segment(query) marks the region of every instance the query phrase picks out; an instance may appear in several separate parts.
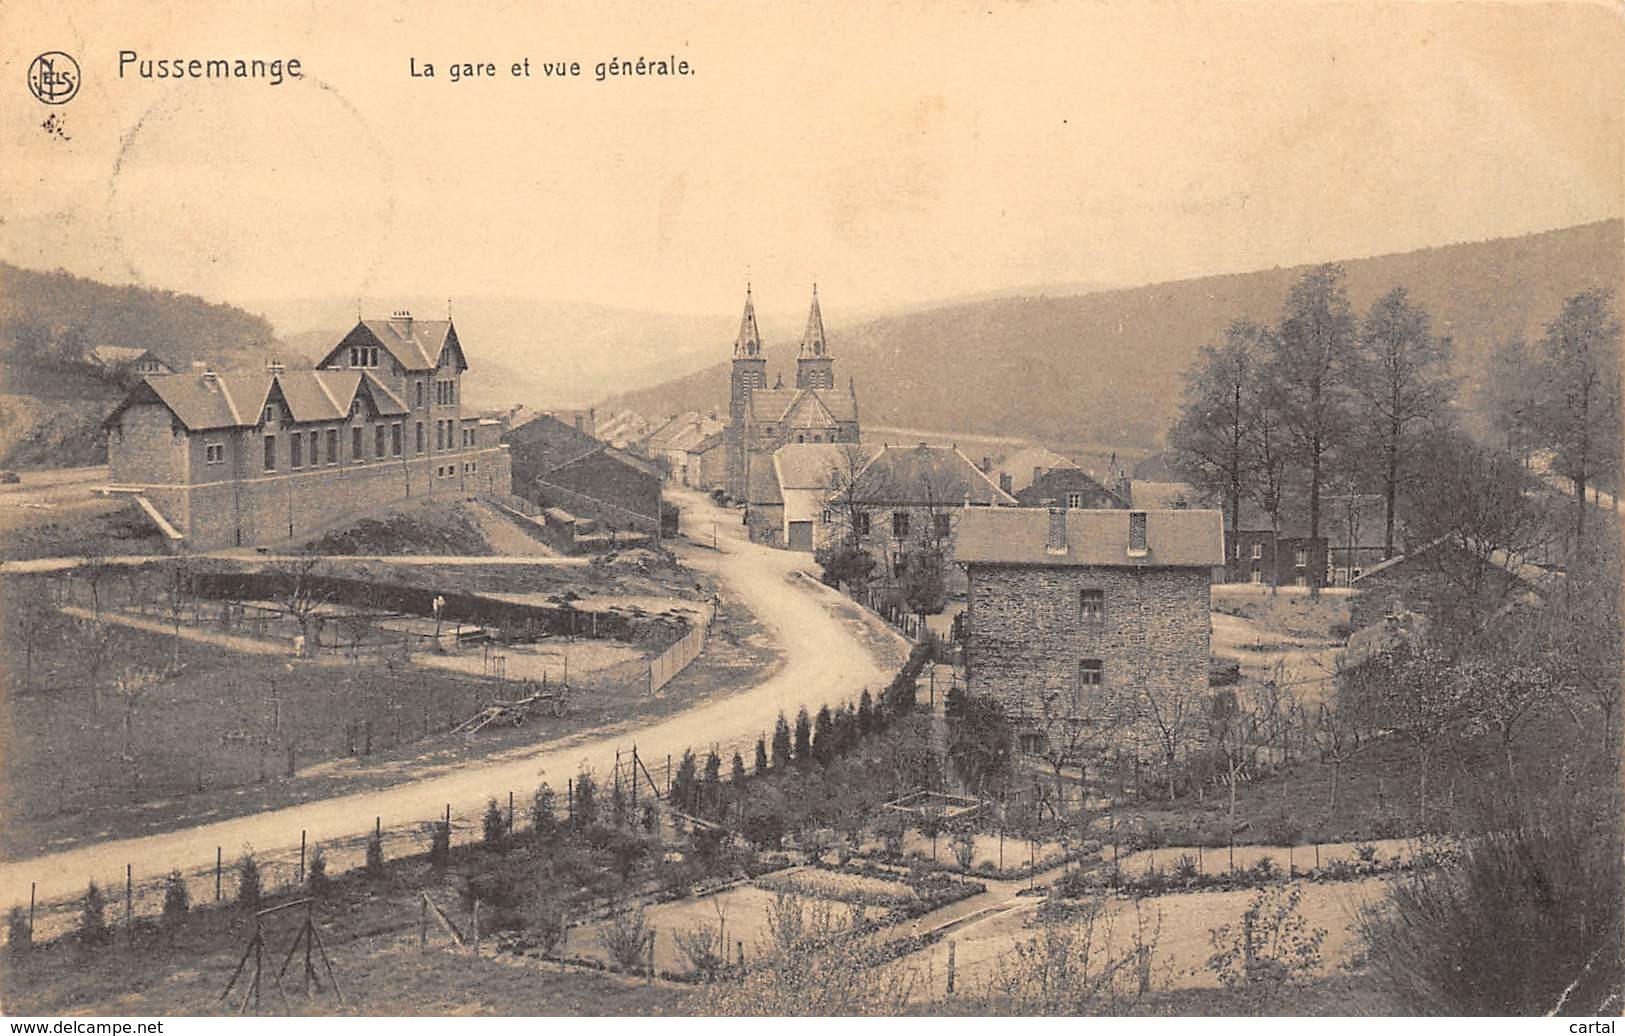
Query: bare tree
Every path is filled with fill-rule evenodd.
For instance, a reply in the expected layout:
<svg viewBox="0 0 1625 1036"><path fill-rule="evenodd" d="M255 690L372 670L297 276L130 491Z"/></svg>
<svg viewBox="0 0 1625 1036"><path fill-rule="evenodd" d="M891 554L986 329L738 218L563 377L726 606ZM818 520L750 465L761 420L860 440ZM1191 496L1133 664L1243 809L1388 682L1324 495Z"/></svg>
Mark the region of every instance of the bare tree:
<svg viewBox="0 0 1625 1036"><path fill-rule="evenodd" d="M298 621L306 652L312 651L314 646L313 628L313 621L323 607L332 600L331 593L322 589L317 569L321 562L320 558L307 558L280 564L273 569L281 577L280 602L289 614Z"/></svg>
<svg viewBox="0 0 1625 1036"><path fill-rule="evenodd" d="M1173 802L1177 795L1177 767L1181 752L1196 718L1198 696L1191 693L1175 693L1159 701L1156 693L1147 686L1143 697L1147 707L1146 713L1155 727L1164 758L1165 775L1168 783L1168 801Z"/></svg>
<svg viewBox="0 0 1625 1036"><path fill-rule="evenodd" d="M1405 469L1422 444L1417 433L1437 421L1446 410L1454 385L1448 374L1452 351L1450 339L1432 334L1428 311L1410 301L1405 288L1396 287L1374 303L1364 321L1352 365L1351 383L1367 418L1362 424L1371 429L1383 468L1381 478L1385 508L1384 559L1394 556L1396 500Z"/></svg>
<svg viewBox="0 0 1625 1036"><path fill-rule="evenodd" d="M1587 487L1596 477L1617 474L1620 456L1620 359L1621 324L1614 312L1612 292L1593 290L1568 298L1559 316L1549 325L1542 340L1539 417L1544 439L1556 450L1558 471L1571 479L1574 484L1576 537L1584 539Z"/></svg>
<svg viewBox="0 0 1625 1036"><path fill-rule="evenodd" d="M1258 413L1254 398L1266 331L1251 321L1243 319L1231 323L1221 344L1205 346L1186 378L1185 400L1181 414L1167 437L1174 465L1192 484L1225 502L1226 525L1233 531L1239 529L1239 510L1253 463L1251 445Z"/></svg>
<svg viewBox="0 0 1625 1036"><path fill-rule="evenodd" d="M125 759L133 761L133 727L137 711L145 693L159 681L158 674L150 670L136 667L126 667L115 679L115 687L123 706L122 719Z"/></svg>
<svg viewBox="0 0 1625 1036"><path fill-rule="evenodd" d="M25 670L24 689L31 692L33 688L32 663L35 652L44 646L45 640L57 621L57 612L40 596L29 594L13 600L7 616L14 642L22 645L25 656Z"/></svg>

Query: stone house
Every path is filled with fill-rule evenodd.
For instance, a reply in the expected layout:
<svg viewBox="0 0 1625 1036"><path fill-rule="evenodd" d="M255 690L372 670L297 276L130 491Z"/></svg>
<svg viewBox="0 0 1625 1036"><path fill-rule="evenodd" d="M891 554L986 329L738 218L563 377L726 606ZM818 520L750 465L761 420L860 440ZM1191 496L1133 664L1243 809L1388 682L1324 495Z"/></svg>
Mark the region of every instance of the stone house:
<svg viewBox="0 0 1625 1036"><path fill-rule="evenodd" d="M1066 462L1035 473L1032 481L1014 495L1023 507L1059 506L1071 509L1128 508L1131 503L1072 462Z"/></svg>
<svg viewBox="0 0 1625 1036"><path fill-rule="evenodd" d="M966 673L969 690L993 695L1010 710L1023 750L1036 753L1060 739L1091 740L1101 752L1120 750L1150 759L1161 754L1157 717L1183 725L1181 744L1198 745L1204 737L1211 637L1210 571L1223 560L1223 520L1218 510L1152 510L968 509L960 519L956 557L967 574Z"/></svg>
<svg viewBox="0 0 1625 1036"><path fill-rule="evenodd" d="M274 361L260 371L153 375L135 385L102 424L108 436L110 492L130 494L178 549L203 549L288 542L347 515L381 511L399 501L419 497L505 495L510 489L509 457L499 441L501 423L462 413L461 379L468 366L451 321L416 321L403 310L387 320L361 320L313 370L286 370Z"/></svg>
<svg viewBox="0 0 1625 1036"><path fill-rule="evenodd" d="M551 414L543 414L508 430L503 439L511 451L514 492L544 508L559 508L579 519L591 519L604 529L633 530L660 536L664 511L662 500L663 473L656 463L611 446Z"/></svg>

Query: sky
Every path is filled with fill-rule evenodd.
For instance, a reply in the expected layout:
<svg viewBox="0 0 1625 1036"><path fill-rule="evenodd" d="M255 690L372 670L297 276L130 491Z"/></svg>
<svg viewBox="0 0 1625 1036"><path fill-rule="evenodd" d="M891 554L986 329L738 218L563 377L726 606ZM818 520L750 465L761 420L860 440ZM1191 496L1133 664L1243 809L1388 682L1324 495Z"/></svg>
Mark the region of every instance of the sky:
<svg viewBox="0 0 1625 1036"><path fill-rule="evenodd" d="M1493 238L1621 216L1625 201L1625 15L1609 4L1019 3L665 3L659 4L167 3L147 6L5 0L0 22L0 259L239 302L294 297L362 298L381 311L391 298L503 295L685 313L734 311L745 279L786 312L803 309L810 282L839 309L872 309L1037 284L1135 284ZM119 50L154 58L299 58L305 76L282 83L119 77ZM27 66L47 49L74 54L84 79L71 102L46 107L27 93ZM692 76L594 78L597 62L642 55L688 60ZM451 83L449 64L494 61L498 76ZM542 61L580 61L580 78L544 78ZM436 78L411 77L411 61L436 65ZM531 78L508 74L528 57Z"/></svg>

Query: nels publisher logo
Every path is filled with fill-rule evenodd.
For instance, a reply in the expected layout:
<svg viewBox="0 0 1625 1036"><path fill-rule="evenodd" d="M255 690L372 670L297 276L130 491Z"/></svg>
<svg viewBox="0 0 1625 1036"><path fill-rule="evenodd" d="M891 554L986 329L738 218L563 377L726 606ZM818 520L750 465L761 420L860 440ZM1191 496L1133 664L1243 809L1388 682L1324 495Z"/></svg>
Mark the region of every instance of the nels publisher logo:
<svg viewBox="0 0 1625 1036"><path fill-rule="evenodd" d="M73 57L61 51L50 51L37 56L29 67L27 79L30 91L41 102L52 105L64 104L73 98L79 89L81 78L80 68Z"/></svg>

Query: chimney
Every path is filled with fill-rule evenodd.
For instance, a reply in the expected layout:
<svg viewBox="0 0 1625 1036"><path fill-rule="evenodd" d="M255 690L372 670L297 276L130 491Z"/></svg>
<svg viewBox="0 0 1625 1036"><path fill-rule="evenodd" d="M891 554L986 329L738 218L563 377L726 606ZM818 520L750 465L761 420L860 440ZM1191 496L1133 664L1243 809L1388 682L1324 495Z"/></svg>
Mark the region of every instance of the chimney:
<svg viewBox="0 0 1625 1036"><path fill-rule="evenodd" d="M1036 465L1033 469L1033 483L1038 483L1042 478L1044 473L1044 469Z"/></svg>
<svg viewBox="0 0 1625 1036"><path fill-rule="evenodd" d="M1065 555L1068 551L1067 522L1067 512L1065 508L1052 506L1048 510L1048 531L1046 543L1046 553L1052 555Z"/></svg>
<svg viewBox="0 0 1625 1036"><path fill-rule="evenodd" d="M409 336L412 328L413 318L409 310L405 309L394 310L391 316L390 323L402 337Z"/></svg>
<svg viewBox="0 0 1625 1036"><path fill-rule="evenodd" d="M999 474L999 486L1002 491L1008 494L1013 493L1013 484L1011 475L1008 472Z"/></svg>
<svg viewBox="0 0 1625 1036"><path fill-rule="evenodd" d="M218 387L218 377L214 370L205 364L200 374L201 380L206 387L213 389Z"/></svg>
<svg viewBox="0 0 1625 1036"><path fill-rule="evenodd" d="M268 359L265 366L266 372L273 375L278 375L284 372L284 365L277 359L273 357Z"/></svg>
<svg viewBox="0 0 1625 1036"><path fill-rule="evenodd" d="M584 415L577 411L574 418L574 427L579 432L584 432L585 419Z"/></svg>
<svg viewBox="0 0 1625 1036"><path fill-rule="evenodd" d="M1148 552L1147 527L1147 516L1145 511L1130 511L1129 518L1128 554L1131 557L1145 557Z"/></svg>
<svg viewBox="0 0 1625 1036"><path fill-rule="evenodd" d="M982 459L980 467L984 474L991 473L992 470L990 457L985 455Z"/></svg>

